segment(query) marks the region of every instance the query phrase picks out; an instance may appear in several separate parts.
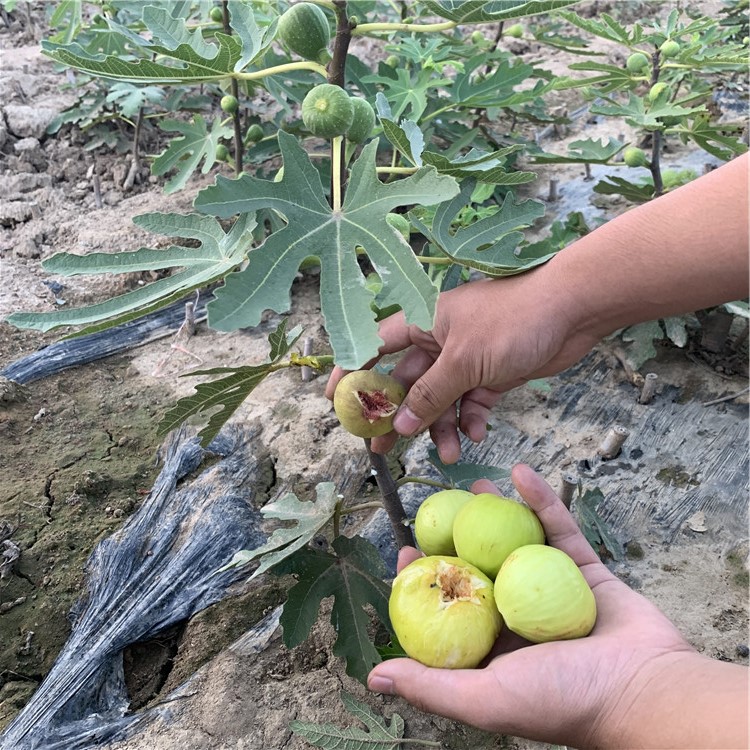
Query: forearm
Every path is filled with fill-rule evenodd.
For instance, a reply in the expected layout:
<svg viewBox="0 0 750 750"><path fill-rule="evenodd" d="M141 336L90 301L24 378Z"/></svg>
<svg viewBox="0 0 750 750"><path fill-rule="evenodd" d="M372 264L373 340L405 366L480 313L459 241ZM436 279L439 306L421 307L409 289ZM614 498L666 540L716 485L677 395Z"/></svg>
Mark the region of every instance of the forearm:
<svg viewBox="0 0 750 750"><path fill-rule="evenodd" d="M564 299L576 328L600 338L627 325L697 310L746 297L748 293L748 155L744 155L678 190L631 210L609 222L561 252L543 268L551 283Z"/></svg>
<svg viewBox="0 0 750 750"><path fill-rule="evenodd" d="M714 660L695 653L667 654L655 662L650 674L644 675L640 687L632 686L634 694L618 703L618 716L603 717L592 740L594 746L605 748L625 748L632 750L639 748L673 748L679 750L690 748L729 750L748 747L748 670L743 666Z"/></svg>

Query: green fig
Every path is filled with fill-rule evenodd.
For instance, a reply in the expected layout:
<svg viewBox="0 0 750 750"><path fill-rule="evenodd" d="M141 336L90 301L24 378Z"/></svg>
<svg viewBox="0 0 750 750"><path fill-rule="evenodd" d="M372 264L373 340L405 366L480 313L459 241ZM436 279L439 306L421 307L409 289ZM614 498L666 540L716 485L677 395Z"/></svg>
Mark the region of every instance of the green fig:
<svg viewBox="0 0 750 750"><path fill-rule="evenodd" d="M414 530L418 546L427 555L457 555L453 538L453 525L455 518L459 511L464 505L475 497L473 493L457 489L450 489L434 493L424 500L417 511L414 524Z"/></svg>
<svg viewBox="0 0 750 750"><path fill-rule="evenodd" d="M649 65L649 60L647 56L641 52L637 52L632 54L627 58L626 65L627 70L633 73L640 73L643 69L645 67Z"/></svg>
<svg viewBox="0 0 750 750"><path fill-rule="evenodd" d="M529 544L542 544L545 538L542 526L535 514L529 507L512 499L489 493L478 494L459 510L453 523L453 536L457 555L478 568L493 580L506 558L518 547Z"/></svg>
<svg viewBox="0 0 750 750"><path fill-rule="evenodd" d="M645 152L638 147L630 146L623 151L623 158L626 165L630 167L640 167L646 165L647 159Z"/></svg>
<svg viewBox="0 0 750 750"><path fill-rule="evenodd" d="M473 566L458 558L447 556L428 556L416 560L402 569L394 581L389 601L390 620L399 643L410 657L428 666L455 669L476 667L491 650L502 627L502 619L494 602L492 581Z"/></svg>
<svg viewBox="0 0 750 750"><path fill-rule="evenodd" d="M333 403L335 412L341 424L348 432L359 437L368 438L384 435L392 430L393 417L405 396L405 388L391 376L372 370L361 370L348 373L338 382L334 395Z"/></svg>
<svg viewBox="0 0 750 750"><path fill-rule="evenodd" d="M588 635L593 628L596 620L596 603L594 595L579 568L567 554L556 548L543 545L534 544L518 548L506 559L495 580L494 593L496 604L507 627L513 632L534 643L578 638Z"/></svg>

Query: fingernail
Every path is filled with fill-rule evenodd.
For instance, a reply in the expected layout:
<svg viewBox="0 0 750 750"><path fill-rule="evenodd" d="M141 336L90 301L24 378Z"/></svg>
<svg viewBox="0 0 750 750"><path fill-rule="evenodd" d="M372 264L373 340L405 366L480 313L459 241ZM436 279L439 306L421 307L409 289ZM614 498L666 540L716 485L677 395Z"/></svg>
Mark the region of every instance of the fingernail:
<svg viewBox="0 0 750 750"><path fill-rule="evenodd" d="M368 688L373 692L384 694L393 694L393 681L389 678L377 675L371 675L368 680Z"/></svg>
<svg viewBox="0 0 750 750"><path fill-rule="evenodd" d="M394 429L399 433L406 436L410 436L419 431L422 425L421 420L410 410L408 406L402 406L396 414L393 421Z"/></svg>

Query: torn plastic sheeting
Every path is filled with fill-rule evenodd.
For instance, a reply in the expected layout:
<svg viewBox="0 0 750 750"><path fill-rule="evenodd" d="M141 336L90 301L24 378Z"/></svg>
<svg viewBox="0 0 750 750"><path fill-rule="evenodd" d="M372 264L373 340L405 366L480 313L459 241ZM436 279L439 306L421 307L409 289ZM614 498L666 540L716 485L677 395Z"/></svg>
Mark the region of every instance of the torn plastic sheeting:
<svg viewBox="0 0 750 750"><path fill-rule="evenodd" d="M150 314L101 331L55 342L11 363L0 371L0 375L22 385L47 377L73 367L96 361L175 333L185 320L185 302L195 299L193 294L189 299L183 299ZM193 312L197 323L206 320L206 306L213 294L203 291Z"/></svg>
<svg viewBox="0 0 750 750"><path fill-rule="evenodd" d="M43 683L0 738L1 750L82 750L100 745L139 719L137 714L125 716L129 703L124 680L122 653L128 645L151 637L225 597L233 584L247 578L247 569L236 569L217 575L216 570L229 561L237 549L253 548L265 542L260 513L252 507L253 484L260 463L253 450L256 431L224 430L208 448L222 458L193 479L184 479L199 468L206 455L197 438L178 432L166 444L164 466L143 504L120 530L96 546L86 565L86 593L71 613L72 633Z"/></svg>

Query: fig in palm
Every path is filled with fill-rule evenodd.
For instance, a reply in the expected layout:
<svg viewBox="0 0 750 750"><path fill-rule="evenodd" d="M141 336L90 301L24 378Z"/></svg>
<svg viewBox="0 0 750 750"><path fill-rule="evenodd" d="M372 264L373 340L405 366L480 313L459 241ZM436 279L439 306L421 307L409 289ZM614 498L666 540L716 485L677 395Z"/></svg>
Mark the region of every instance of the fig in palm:
<svg viewBox="0 0 750 750"><path fill-rule="evenodd" d="M444 556L429 556L418 559L402 569L394 581L389 601L389 614L396 637L406 653L412 658L430 667L449 668L475 668L491 650L502 627L502 619L494 602L492 581L475 567L456 557Z"/></svg>
<svg viewBox="0 0 750 750"><path fill-rule="evenodd" d="M512 499L489 493L483 493L477 495L459 510L453 523L453 537L457 555L478 568L493 580L507 557L517 548L529 544L542 544L545 538L542 526L535 514L529 507Z"/></svg>
<svg viewBox="0 0 750 750"><path fill-rule="evenodd" d="M495 580L494 593L496 604L508 629L534 643L578 638L588 635L594 626L596 619L596 603L594 595L579 568L571 558L559 549L543 545L534 544L518 548L506 559Z"/></svg>
<svg viewBox="0 0 750 750"><path fill-rule="evenodd" d="M333 401L335 413L343 427L352 434L365 439L383 435L392 430L393 417L405 396L405 388L391 376L372 370L362 370L348 373L337 384Z"/></svg>
<svg viewBox="0 0 750 750"><path fill-rule="evenodd" d="M425 499L417 510L414 526L415 536L420 549L427 555L457 555L453 539L453 526L455 518L459 511L464 505L475 497L473 493L457 489L438 491Z"/></svg>

